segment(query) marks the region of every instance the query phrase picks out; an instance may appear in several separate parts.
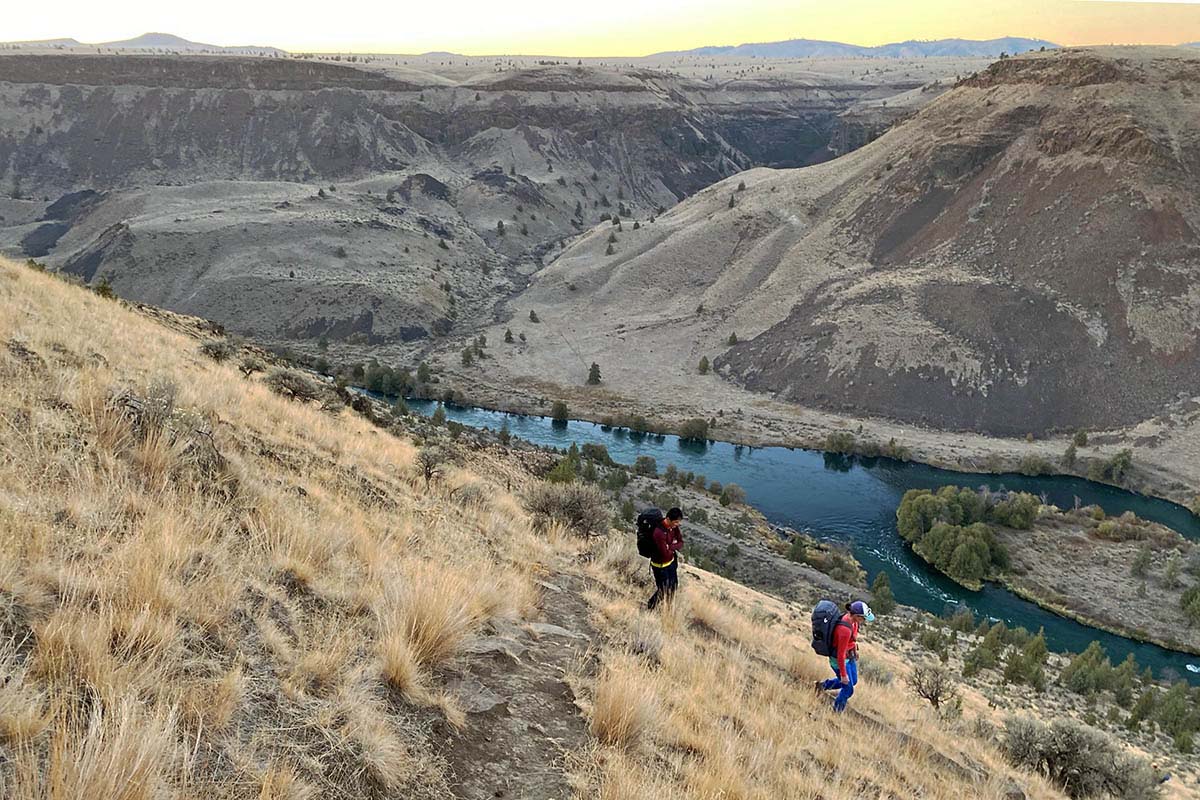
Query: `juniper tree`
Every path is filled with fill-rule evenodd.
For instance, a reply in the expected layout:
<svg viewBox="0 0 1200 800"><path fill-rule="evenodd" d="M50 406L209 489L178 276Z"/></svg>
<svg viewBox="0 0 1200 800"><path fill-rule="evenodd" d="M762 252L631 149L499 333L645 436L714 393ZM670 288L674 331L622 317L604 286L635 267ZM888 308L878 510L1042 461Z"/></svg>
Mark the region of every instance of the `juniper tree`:
<svg viewBox="0 0 1200 800"><path fill-rule="evenodd" d="M597 385L601 383L601 374L600 369L597 363L593 362L590 367L587 379L587 384L592 385Z"/></svg>
<svg viewBox="0 0 1200 800"><path fill-rule="evenodd" d="M889 574L885 571L880 571L871 585L872 603L874 610L881 614L888 614L895 610L897 604L891 589Z"/></svg>
<svg viewBox="0 0 1200 800"><path fill-rule="evenodd" d="M1132 563L1130 572L1133 577L1145 577L1151 564L1151 551L1149 545L1145 544L1139 550Z"/></svg>

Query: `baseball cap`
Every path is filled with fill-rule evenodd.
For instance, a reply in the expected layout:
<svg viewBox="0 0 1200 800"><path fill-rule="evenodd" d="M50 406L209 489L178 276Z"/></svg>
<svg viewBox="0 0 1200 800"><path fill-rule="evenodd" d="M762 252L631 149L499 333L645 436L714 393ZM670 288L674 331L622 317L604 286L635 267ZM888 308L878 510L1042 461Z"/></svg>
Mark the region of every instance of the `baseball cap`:
<svg viewBox="0 0 1200 800"><path fill-rule="evenodd" d="M858 599L850 604L850 612L853 614L863 616L867 622L875 622L875 616L867 603Z"/></svg>

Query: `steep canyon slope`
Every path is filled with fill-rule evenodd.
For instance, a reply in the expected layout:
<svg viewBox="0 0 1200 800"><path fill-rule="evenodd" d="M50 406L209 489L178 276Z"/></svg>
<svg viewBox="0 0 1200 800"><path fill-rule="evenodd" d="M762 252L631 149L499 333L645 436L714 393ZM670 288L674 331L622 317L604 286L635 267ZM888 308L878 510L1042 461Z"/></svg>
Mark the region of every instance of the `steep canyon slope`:
<svg viewBox="0 0 1200 800"><path fill-rule="evenodd" d="M532 345L491 367L514 380L572 383L584 361L609 367L610 385L656 387L659 396L705 404L709 389L695 373L703 355L726 380L758 394L816 409L1005 435L1134 424L1200 392L1200 297L1195 289L1200 256L1200 120L1196 115L1200 57L1187 49L1100 49L1043 53L1002 60L959 84L875 142L834 161L793 171L754 170L706 189L650 223L598 228L566 251L508 308L515 322L535 308L545 327ZM726 399L716 388L705 415Z"/></svg>
<svg viewBox="0 0 1200 800"><path fill-rule="evenodd" d="M646 216L744 168L756 165L795 166L825 159L838 114L854 103L909 91L929 79L969 71L964 60L933 60L933 65L896 62L873 70L847 64L822 72L802 65L765 73L730 63L708 79L671 73L668 64L613 65L383 58L366 65L311 60L198 56L46 54L0 55L0 248L11 255L40 258L92 282L106 277L121 295L210 318L257 339L315 344L320 337L355 351L422 341L489 315L494 301L519 287L548 252L611 213Z"/></svg>
<svg viewBox="0 0 1200 800"><path fill-rule="evenodd" d="M678 601L664 614L645 612L648 576L628 534L586 539L527 511L537 459L434 427L380 429L348 409L287 399L196 349L210 334L199 321L109 301L49 276L0 260L0 423L19 434L0 438L0 796L7 798L290 798L444 800L681 797L902 797L1054 800L1065 796L1040 777L1008 766L994 744L969 734L890 682L909 665L876 635L862 644L870 664L850 714L835 715L809 687L828 667L809 651L803 609L687 566ZM432 452L449 458L432 480L422 475L421 459ZM967 698L971 716L991 716L979 696ZM870 759L837 759L844 750L875 753Z"/></svg>

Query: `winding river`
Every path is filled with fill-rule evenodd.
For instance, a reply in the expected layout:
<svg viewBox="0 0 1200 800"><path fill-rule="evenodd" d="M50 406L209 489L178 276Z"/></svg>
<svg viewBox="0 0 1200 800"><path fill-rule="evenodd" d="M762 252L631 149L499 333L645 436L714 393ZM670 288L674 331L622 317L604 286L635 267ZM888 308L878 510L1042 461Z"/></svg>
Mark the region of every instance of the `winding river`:
<svg viewBox="0 0 1200 800"><path fill-rule="evenodd" d="M1080 652L1097 639L1115 664L1132 652L1142 666L1150 666L1157 676L1200 683L1200 675L1186 670L1187 664L1200 664L1200 658L1113 635L1049 612L992 583L979 592L969 592L935 571L911 551L897 531L895 511L905 490L936 487L948 484L1032 492L1061 507L1072 507L1077 497L1082 504L1099 504L1110 516L1128 511L1173 528L1192 540L1200 539L1200 520L1179 505L1074 477L1028 477L1016 474L982 475L956 472L882 458L863 459L782 447L753 448L720 442L701 443L682 441L674 436L639 435L623 429L606 430L591 422L555 423L544 417L512 415L483 409L446 406L446 418L474 427L497 430L506 424L513 435L538 445L566 449L572 442L604 444L615 461L631 465L639 455L653 456L662 470L668 463L724 483L736 483L745 489L749 501L773 523L808 532L817 537L847 544L872 578L881 568L889 571L893 590L898 601L939 614L950 604L964 604L980 615L1034 631L1044 627L1049 648L1061 652ZM413 412L431 415L437 404L410 400Z"/></svg>

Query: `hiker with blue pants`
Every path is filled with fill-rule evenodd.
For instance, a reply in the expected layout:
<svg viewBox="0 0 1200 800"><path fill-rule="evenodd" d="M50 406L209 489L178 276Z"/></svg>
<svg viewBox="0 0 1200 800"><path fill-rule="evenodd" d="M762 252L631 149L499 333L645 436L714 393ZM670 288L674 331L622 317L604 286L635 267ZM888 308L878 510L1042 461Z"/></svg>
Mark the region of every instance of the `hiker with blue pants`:
<svg viewBox="0 0 1200 800"><path fill-rule="evenodd" d="M861 624L875 621L875 616L866 602L859 600L847 604L845 614L837 621L833 631L833 646L829 661L835 677L815 684L816 690L821 692L839 690L832 706L837 713L844 711L858 681L857 655L857 635Z"/></svg>

